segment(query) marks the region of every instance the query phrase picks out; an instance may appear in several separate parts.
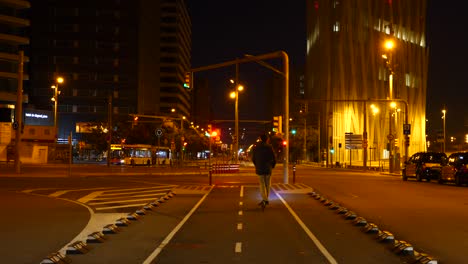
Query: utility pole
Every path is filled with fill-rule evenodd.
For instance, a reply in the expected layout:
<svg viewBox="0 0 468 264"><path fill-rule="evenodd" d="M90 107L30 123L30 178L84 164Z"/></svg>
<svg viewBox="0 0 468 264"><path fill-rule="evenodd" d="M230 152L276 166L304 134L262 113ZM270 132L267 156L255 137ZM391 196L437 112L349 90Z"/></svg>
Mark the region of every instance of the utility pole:
<svg viewBox="0 0 468 264"><path fill-rule="evenodd" d="M111 161L111 156L110 158L111 152L112 136L113 132L112 123L112 94L110 94L108 98L108 137L107 156L107 166L110 167Z"/></svg>
<svg viewBox="0 0 468 264"><path fill-rule="evenodd" d="M23 116L22 112L23 92L23 69L24 51L20 50L19 52L18 71L17 99L15 110L15 121L17 125L16 127L15 142L15 170L17 174L21 173L20 149L21 139L21 135L23 124L22 116Z"/></svg>

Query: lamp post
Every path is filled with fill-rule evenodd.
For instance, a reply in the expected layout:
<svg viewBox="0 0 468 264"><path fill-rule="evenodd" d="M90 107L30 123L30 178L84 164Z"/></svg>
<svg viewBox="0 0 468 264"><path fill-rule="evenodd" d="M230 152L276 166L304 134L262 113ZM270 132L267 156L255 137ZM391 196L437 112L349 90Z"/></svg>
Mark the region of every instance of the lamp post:
<svg viewBox="0 0 468 264"><path fill-rule="evenodd" d="M447 113L446 109L443 109L442 111L443 117L442 115L443 123L443 151L445 154L446 150L446 111Z"/></svg>
<svg viewBox="0 0 468 264"><path fill-rule="evenodd" d="M60 94L59 85L60 83L61 85L64 81L64 78L62 77L57 77L56 82L56 84L51 86L52 89L54 89L54 95L52 99L51 99L54 103L54 125L56 141L58 138L58 119L57 115L58 101L58 95Z"/></svg>
<svg viewBox="0 0 468 264"><path fill-rule="evenodd" d="M181 165L182 165L184 157L183 150L183 145L185 140L184 135L184 121L186 118L185 116L181 116L178 118L175 119L180 119L180 141L181 139L180 146L180 157ZM175 113L177 109L173 108L171 110L172 113Z"/></svg>
<svg viewBox="0 0 468 264"><path fill-rule="evenodd" d="M384 46L386 51L388 52L388 57L387 54L383 54L382 57L385 60L387 68L389 72L389 90L388 99L391 100L393 99L393 75L394 75L393 71L392 50L394 49L395 45L394 41L390 39L386 41L385 40ZM393 173L394 166L393 153L393 144L394 136L392 133L392 125L391 127L392 119L392 111L389 111L389 133L387 137L389 141L389 173Z"/></svg>
<svg viewBox="0 0 468 264"><path fill-rule="evenodd" d="M235 90L230 93L230 97L234 99L235 99L235 134L233 142L234 144L234 155L235 163L238 163L238 154L239 146L238 142L239 136L239 113L238 104L239 96L239 92L243 91L244 87L242 85L238 84L238 81L230 80L231 83L235 84Z"/></svg>

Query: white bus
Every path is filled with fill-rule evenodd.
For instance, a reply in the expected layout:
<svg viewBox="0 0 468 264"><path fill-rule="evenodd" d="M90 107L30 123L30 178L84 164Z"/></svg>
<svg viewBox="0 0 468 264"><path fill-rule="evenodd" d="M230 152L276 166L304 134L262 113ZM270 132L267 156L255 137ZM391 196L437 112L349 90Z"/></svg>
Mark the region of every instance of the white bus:
<svg viewBox="0 0 468 264"><path fill-rule="evenodd" d="M124 144L126 145L122 145L122 147L124 154L124 164L127 165L148 165L148 166L152 164L152 146L150 145L138 144Z"/></svg>
<svg viewBox="0 0 468 264"><path fill-rule="evenodd" d="M150 145L142 144L111 144L111 160L112 164L122 164L135 166L136 165L162 165L169 164L171 156L171 153L168 147L158 147Z"/></svg>

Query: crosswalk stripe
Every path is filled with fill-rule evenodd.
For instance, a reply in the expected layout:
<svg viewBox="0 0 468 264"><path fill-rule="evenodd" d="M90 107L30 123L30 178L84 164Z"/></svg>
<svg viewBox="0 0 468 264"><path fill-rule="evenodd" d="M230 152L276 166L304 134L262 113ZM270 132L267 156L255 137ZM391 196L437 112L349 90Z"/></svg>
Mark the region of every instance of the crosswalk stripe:
<svg viewBox="0 0 468 264"><path fill-rule="evenodd" d="M147 197L158 197L166 194L166 192L162 192L164 193L153 193L149 194L133 195L129 195L123 196L121 197L129 198ZM108 197L104 195L97 197L92 200L98 200L102 201L109 200L114 200L120 198L120 197Z"/></svg>
<svg viewBox="0 0 468 264"><path fill-rule="evenodd" d="M146 205L146 203L141 203L139 204L129 204L116 206L102 207L95 208L96 211L108 210L113 209L125 208L136 207L140 207Z"/></svg>
<svg viewBox="0 0 468 264"><path fill-rule="evenodd" d="M150 197L145 199L140 199L122 200L115 200L106 202L102 202L88 203L88 205L97 205L112 204L121 203L132 202L145 201L149 201L157 199L154 197Z"/></svg>
<svg viewBox="0 0 468 264"><path fill-rule="evenodd" d="M95 198L96 197L97 197L103 193L105 192L103 191L95 191L97 192L93 192L77 200L78 202L82 203L86 203L91 200Z"/></svg>
<svg viewBox="0 0 468 264"><path fill-rule="evenodd" d="M131 188L120 189L110 190L105 193L111 194L110 193L118 192L120 193L122 192L129 191L146 190L144 189L149 190L166 189L171 189L177 186L175 185L167 185L163 186L153 187L149 187Z"/></svg>
<svg viewBox="0 0 468 264"><path fill-rule="evenodd" d="M155 191L167 191L162 194L165 194L172 189L158 189L156 190L139 191L125 192L113 193L107 194L109 193L105 193L101 196L105 197L116 196L125 195L138 194L142 194L146 193L151 194L153 193L153 195Z"/></svg>
<svg viewBox="0 0 468 264"><path fill-rule="evenodd" d="M95 190L110 189L110 187L100 187L96 188L92 188L78 189L73 189L57 191L51 194L49 194L49 197L58 197L69 192L84 191Z"/></svg>

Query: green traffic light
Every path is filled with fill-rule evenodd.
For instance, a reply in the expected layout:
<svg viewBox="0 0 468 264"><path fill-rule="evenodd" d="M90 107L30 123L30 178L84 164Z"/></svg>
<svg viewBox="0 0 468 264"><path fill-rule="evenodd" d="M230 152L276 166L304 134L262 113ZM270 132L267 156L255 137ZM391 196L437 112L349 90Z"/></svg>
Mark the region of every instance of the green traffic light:
<svg viewBox="0 0 468 264"><path fill-rule="evenodd" d="M295 135L296 134L296 130L294 129L290 132Z"/></svg>

